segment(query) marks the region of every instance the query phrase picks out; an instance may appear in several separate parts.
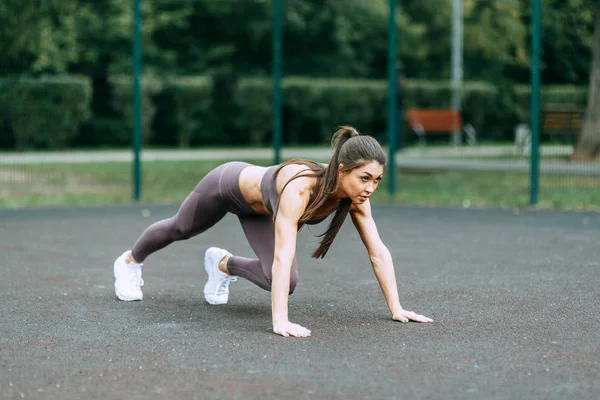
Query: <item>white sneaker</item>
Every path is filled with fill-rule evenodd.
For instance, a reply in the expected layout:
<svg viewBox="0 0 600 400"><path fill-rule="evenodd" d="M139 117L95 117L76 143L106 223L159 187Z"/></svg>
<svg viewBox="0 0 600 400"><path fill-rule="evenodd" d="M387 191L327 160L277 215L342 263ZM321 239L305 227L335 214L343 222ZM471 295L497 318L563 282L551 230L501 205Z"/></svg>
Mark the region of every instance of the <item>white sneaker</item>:
<svg viewBox="0 0 600 400"><path fill-rule="evenodd" d="M131 252L132 251L128 250L115 260L114 264L115 290L115 294L120 300L127 301L143 300L143 294L141 288L144 284L141 270L143 264L139 264L132 262L128 264L126 261Z"/></svg>
<svg viewBox="0 0 600 400"><path fill-rule="evenodd" d="M225 304L228 302L229 288L229 283L237 281L237 277L227 275L218 269L219 262L226 256L231 254L226 250L214 247L210 247L205 253L205 269L208 275L208 280L204 288L204 293L206 301L210 304L215 305Z"/></svg>

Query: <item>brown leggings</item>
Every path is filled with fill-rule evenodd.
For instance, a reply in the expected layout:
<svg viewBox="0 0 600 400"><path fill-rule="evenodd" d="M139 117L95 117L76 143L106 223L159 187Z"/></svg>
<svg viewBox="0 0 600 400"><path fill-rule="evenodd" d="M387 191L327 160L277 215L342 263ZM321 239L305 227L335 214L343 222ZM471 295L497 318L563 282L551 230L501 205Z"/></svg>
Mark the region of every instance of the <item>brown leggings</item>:
<svg viewBox="0 0 600 400"><path fill-rule="evenodd" d="M217 223L229 212L237 214L247 239L258 259L253 259L236 256L230 257L227 264L228 271L231 275L243 277L267 291L271 291L272 269L274 254L275 231L272 217L256 213L244 199L239 187L239 176L242 170L251 165L243 162L229 162L218 167L204 177L181 205L176 215L153 224L146 229L136 242L132 250L133 259L141 263L151 254L176 241L185 240L204 232ZM294 257L290 278L290 294L294 291L298 278L298 270L296 257Z"/></svg>

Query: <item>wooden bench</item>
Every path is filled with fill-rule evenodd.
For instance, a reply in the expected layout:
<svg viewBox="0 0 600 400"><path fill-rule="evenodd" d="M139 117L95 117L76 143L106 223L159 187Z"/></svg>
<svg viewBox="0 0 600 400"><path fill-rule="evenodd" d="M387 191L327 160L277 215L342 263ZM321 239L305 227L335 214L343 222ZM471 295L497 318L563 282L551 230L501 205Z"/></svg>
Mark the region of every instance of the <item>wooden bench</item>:
<svg viewBox="0 0 600 400"><path fill-rule="evenodd" d="M585 110L582 106L571 104L561 104L550 103L542 105L541 116L540 136L544 135L546 137L559 135L568 137L571 143L575 141L579 135L582 129ZM531 140L531 132L528 124L519 124L515 129L515 144L521 153L525 153L530 150Z"/></svg>
<svg viewBox="0 0 600 400"><path fill-rule="evenodd" d="M476 145L476 130L469 124L463 124L461 116L457 111L449 109L409 109L406 114L407 120L410 126L419 138L419 145L426 145L426 134L449 134L466 132L467 137L467 142L471 145Z"/></svg>
<svg viewBox="0 0 600 400"><path fill-rule="evenodd" d="M563 135L573 137L577 137L581 131L583 124L585 109L580 106L572 104L546 104L542 106L541 133L547 135Z"/></svg>

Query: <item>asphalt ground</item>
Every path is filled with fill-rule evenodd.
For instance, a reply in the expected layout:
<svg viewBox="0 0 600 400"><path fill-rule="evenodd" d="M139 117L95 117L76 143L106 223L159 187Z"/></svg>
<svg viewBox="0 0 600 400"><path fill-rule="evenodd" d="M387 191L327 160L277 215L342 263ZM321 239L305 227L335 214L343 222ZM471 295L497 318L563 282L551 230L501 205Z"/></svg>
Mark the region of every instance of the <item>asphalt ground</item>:
<svg viewBox="0 0 600 400"><path fill-rule="evenodd" d="M283 338L270 331L270 295L247 281L232 282L229 305L211 306L204 301L202 291L206 279L201 262L205 248L217 244L239 255L252 256L236 217L229 216L205 234L184 242L177 242L151 256L144 267L144 301L131 303L118 301L113 293L112 261L128 248L150 223L173 214L178 207L133 205L121 207L0 210L0 398L77 399L560 399L598 399L600 391L600 213L458 209L376 206L373 211L382 237L394 257L402 306L435 319L431 324L392 322L361 242L348 221L324 261L309 257L324 224L301 231L299 242L300 282L290 301L290 319L313 330L308 339Z"/></svg>

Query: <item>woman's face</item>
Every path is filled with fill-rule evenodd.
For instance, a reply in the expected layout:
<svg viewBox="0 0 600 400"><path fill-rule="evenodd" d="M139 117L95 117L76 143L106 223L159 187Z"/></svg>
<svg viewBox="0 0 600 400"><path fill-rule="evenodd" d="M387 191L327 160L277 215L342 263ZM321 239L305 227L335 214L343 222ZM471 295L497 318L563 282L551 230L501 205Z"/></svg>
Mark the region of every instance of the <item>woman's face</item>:
<svg viewBox="0 0 600 400"><path fill-rule="evenodd" d="M367 201L369 198L377 188L381 180L384 169L382 165L375 161L371 161L348 172L340 171L340 188L348 198L350 198L353 203L361 204Z"/></svg>

